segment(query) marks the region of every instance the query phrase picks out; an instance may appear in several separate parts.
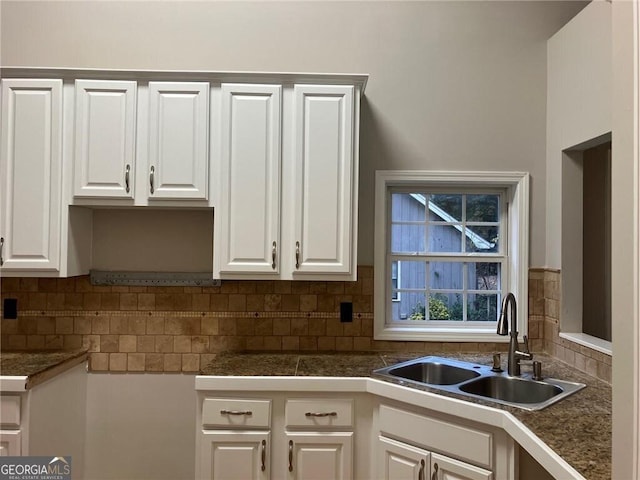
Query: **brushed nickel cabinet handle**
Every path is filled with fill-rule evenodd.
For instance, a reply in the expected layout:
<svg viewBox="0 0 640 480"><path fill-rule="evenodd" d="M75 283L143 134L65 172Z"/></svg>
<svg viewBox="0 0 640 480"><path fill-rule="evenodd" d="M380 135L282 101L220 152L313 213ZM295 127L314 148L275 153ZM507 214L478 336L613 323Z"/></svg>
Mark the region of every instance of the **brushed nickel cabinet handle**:
<svg viewBox="0 0 640 480"><path fill-rule="evenodd" d="M438 470L439 468L437 463L435 463L434 466L434 470L432 475L431 480L437 480L438 476Z"/></svg>
<svg viewBox="0 0 640 480"><path fill-rule="evenodd" d="M337 412L333 411L334 412L306 412L305 415L307 417L335 417L337 416Z"/></svg>
<svg viewBox="0 0 640 480"><path fill-rule="evenodd" d="M424 480L425 466L425 462L423 458L420 463L420 468L418 476L418 480Z"/></svg>
<svg viewBox="0 0 640 480"><path fill-rule="evenodd" d="M250 416L252 415L252 411L246 410L228 410L224 409L220 411L221 415L225 415L244 416Z"/></svg>
<svg viewBox="0 0 640 480"><path fill-rule="evenodd" d="M289 472L292 472L293 470L293 442L291 439L289 442L289 449L288 458L289 464L288 468Z"/></svg>
<svg viewBox="0 0 640 480"><path fill-rule="evenodd" d="M265 465L266 459L266 440L263 439L261 443L261 470L264 471L266 470L266 463Z"/></svg>
<svg viewBox="0 0 640 480"><path fill-rule="evenodd" d="M1 267L4 263L3 255L4 239L3 237L0 237L0 265Z"/></svg>
<svg viewBox="0 0 640 480"><path fill-rule="evenodd" d="M153 166L151 166L150 173L150 193L153 194L154 192L154 179L155 167Z"/></svg>
<svg viewBox="0 0 640 480"><path fill-rule="evenodd" d="M296 241L296 249L295 253L296 259L296 269L299 269L300 265L299 261L300 259L300 242L298 241Z"/></svg>
<svg viewBox="0 0 640 480"><path fill-rule="evenodd" d="M127 164L125 170L125 181L126 193L129 193L130 191L130 166L131 165Z"/></svg>
<svg viewBox="0 0 640 480"><path fill-rule="evenodd" d="M277 246L276 241L273 241L272 246L272 269L275 270L276 268L276 264Z"/></svg>

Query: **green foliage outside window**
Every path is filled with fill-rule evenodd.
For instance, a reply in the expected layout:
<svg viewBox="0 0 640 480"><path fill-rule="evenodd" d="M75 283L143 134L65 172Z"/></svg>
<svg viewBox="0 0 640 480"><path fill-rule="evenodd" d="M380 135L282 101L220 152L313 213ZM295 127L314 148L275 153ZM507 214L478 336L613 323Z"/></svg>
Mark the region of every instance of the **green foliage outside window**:
<svg viewBox="0 0 640 480"><path fill-rule="evenodd" d="M435 294L430 297L429 304L429 319L434 320L443 320L462 321L463 317L463 307L460 294L456 294L456 302L450 307L446 306L448 302L447 297L441 294ZM489 300L496 297L484 295L479 295L468 305L467 312L467 321L494 321L497 317L497 305ZM409 320L425 320L425 315L426 311L425 307L421 302L417 302L409 316Z"/></svg>

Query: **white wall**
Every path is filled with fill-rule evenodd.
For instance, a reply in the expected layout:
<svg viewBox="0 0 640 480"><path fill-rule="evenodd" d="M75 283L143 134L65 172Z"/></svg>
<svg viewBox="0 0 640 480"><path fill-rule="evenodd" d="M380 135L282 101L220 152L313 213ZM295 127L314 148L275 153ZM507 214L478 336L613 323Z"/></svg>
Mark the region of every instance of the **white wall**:
<svg viewBox="0 0 640 480"><path fill-rule="evenodd" d="M547 117L546 220L546 266L553 268L562 268L561 247L562 217L561 213L563 180L562 175L563 151L594 138L599 137L611 131L612 51L611 3L603 1L593 1L548 41Z"/></svg>
<svg viewBox="0 0 640 480"><path fill-rule="evenodd" d="M195 478L195 438L196 400L194 375L160 374L89 374L87 384L87 425L85 459L85 478L95 480L109 479L120 480L127 478L139 480L171 480Z"/></svg>
<svg viewBox="0 0 640 480"><path fill-rule="evenodd" d="M532 176L531 265L545 265L545 195L546 41L583 6L584 2L443 2L56 2L1 1L1 53L2 65L119 68L232 70L255 71L358 72L371 74L362 108L359 249L359 264L373 264L373 186L375 169L461 169L529 171Z"/></svg>
<svg viewBox="0 0 640 480"><path fill-rule="evenodd" d="M639 233L639 180L638 175L640 164L638 156L638 98L639 89L637 78L639 56L638 43L639 23L637 2L617 1L613 5L613 113L612 212L612 330L615 353L613 357L613 446L613 479L638 478L638 429L639 409L638 388L640 376L638 343L639 311L640 304L638 287L640 283L638 257Z"/></svg>
<svg viewBox="0 0 640 480"><path fill-rule="evenodd" d="M98 270L131 271L207 272L211 271L213 263L213 214L211 209L201 210L164 210L137 208L108 210L98 209L93 212L92 268Z"/></svg>

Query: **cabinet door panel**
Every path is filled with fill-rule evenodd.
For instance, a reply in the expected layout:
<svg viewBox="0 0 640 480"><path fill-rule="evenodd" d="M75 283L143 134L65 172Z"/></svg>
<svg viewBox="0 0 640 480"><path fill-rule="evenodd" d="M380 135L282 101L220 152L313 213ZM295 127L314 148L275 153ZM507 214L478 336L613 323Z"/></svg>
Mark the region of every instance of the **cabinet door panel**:
<svg viewBox="0 0 640 480"><path fill-rule="evenodd" d="M76 106L74 186L74 196L79 197L133 198L133 181L135 152L136 81L125 81L76 80Z"/></svg>
<svg viewBox="0 0 640 480"><path fill-rule="evenodd" d="M149 175L153 166L153 188L149 185L149 197L156 199L208 199L208 176L209 152L208 148L209 102L209 84L205 82L149 82L150 106L149 153Z"/></svg>
<svg viewBox="0 0 640 480"><path fill-rule="evenodd" d="M2 239L3 270L59 270L60 243L61 165L62 130L62 80L41 80L4 79L2 83L2 149L0 161L0 177L2 184L2 210L0 214L0 235Z"/></svg>
<svg viewBox="0 0 640 480"><path fill-rule="evenodd" d="M380 436L377 441L377 472L381 480L420 480L428 478L430 453L422 449L415 447Z"/></svg>
<svg viewBox="0 0 640 480"><path fill-rule="evenodd" d="M350 86L328 86L296 85L294 89L295 107L296 203L296 217L295 240L298 252L295 273L350 273L352 249L353 183L354 153L353 148L354 130L354 89Z"/></svg>
<svg viewBox="0 0 640 480"><path fill-rule="evenodd" d="M202 436L199 470L199 478L217 480L268 480L270 468L269 463L270 436L268 432L254 432L240 431L236 432L224 431L220 432L214 431L203 431Z"/></svg>
<svg viewBox="0 0 640 480"><path fill-rule="evenodd" d="M289 477L298 480L324 480L328 479L341 480L347 480L353 478L352 467L352 454L353 432L333 432L331 433L312 433L286 434L289 450Z"/></svg>
<svg viewBox="0 0 640 480"><path fill-rule="evenodd" d="M280 184L281 154L280 145L281 87L273 85L246 85L222 84L222 145L220 219L220 227L217 232L221 235L218 245L221 250L220 272L254 272L264 274L275 274L279 273L280 219Z"/></svg>
<svg viewBox="0 0 640 480"><path fill-rule="evenodd" d="M0 456L21 456L21 432L18 430L0 430Z"/></svg>
<svg viewBox="0 0 640 480"><path fill-rule="evenodd" d="M492 480L493 476L492 472L457 460L434 453L431 457L432 480Z"/></svg>

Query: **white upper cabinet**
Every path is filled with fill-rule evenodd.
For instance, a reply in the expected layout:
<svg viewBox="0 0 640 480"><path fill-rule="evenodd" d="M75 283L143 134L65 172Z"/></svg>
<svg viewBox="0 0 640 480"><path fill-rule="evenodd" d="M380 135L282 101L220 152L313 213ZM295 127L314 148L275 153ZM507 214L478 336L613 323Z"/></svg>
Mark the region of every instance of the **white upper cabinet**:
<svg viewBox="0 0 640 480"><path fill-rule="evenodd" d="M2 113L0 171L0 197L2 201L0 215L0 271L25 270L55 271L60 269L62 123L62 81L47 79L3 79L2 84Z"/></svg>
<svg viewBox="0 0 640 480"><path fill-rule="evenodd" d="M262 278L321 280L356 280L357 198L358 91L354 85L274 85L222 84L220 135L221 148L217 158L215 171L220 181L216 207L214 277L239 279Z"/></svg>
<svg viewBox="0 0 640 480"><path fill-rule="evenodd" d="M74 197L110 198L133 199L133 179L135 163L136 105L136 81L76 80L75 129Z"/></svg>
<svg viewBox="0 0 640 480"><path fill-rule="evenodd" d="M351 274L353 268L355 233L354 219L357 215L357 189L354 181L357 177L357 167L354 161L354 86L343 86L296 85L294 89L295 115L295 134L294 138L295 166L295 225L294 234L295 256L294 275L308 273Z"/></svg>
<svg viewBox="0 0 640 480"><path fill-rule="evenodd" d="M149 82L149 188L148 193L150 199L183 199L206 200L208 196L208 166L209 162L208 143L209 119L209 84L205 82Z"/></svg>
<svg viewBox="0 0 640 480"><path fill-rule="evenodd" d="M260 274L275 275L279 274L281 155L281 85L222 84L222 102L220 184L219 200L217 204L215 233L219 250L219 267L214 274L252 272Z"/></svg>

